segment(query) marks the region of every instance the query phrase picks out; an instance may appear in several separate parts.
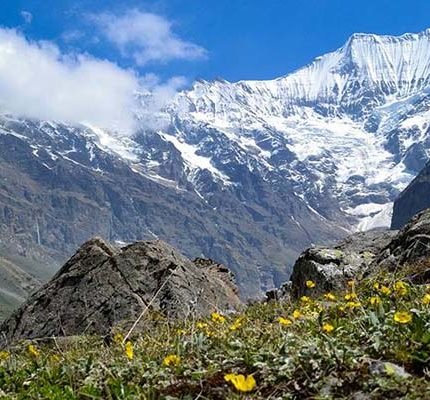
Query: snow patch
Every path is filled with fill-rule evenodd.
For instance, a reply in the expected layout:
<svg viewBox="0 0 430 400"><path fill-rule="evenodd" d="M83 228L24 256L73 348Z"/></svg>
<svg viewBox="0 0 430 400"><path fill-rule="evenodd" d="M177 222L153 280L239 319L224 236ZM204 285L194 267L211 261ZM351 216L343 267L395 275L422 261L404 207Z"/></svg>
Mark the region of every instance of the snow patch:
<svg viewBox="0 0 430 400"><path fill-rule="evenodd" d="M388 228L391 226L391 222L393 211L393 202L382 206L379 212L373 213L366 217L361 220L357 227L357 231L367 231L372 229L381 228Z"/></svg>
<svg viewBox="0 0 430 400"><path fill-rule="evenodd" d="M196 147L182 141L181 141L176 137L163 132L159 132L160 136L174 145L176 149L180 152L183 159L186 164L192 169L196 169L207 170L212 173L212 175L219 179L226 184L230 183L229 177L224 174L211 164L211 158L204 157L196 154L197 150Z"/></svg>

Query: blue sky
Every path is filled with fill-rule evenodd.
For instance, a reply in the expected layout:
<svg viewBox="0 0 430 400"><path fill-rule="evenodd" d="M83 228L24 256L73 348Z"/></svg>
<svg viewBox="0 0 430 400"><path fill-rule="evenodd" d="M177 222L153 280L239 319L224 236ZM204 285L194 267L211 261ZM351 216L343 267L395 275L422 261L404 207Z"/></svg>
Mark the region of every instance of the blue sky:
<svg viewBox="0 0 430 400"><path fill-rule="evenodd" d="M143 74L150 72L158 75L164 79L178 75L184 76L191 80L198 78L210 79L222 77L232 81L242 79L268 79L283 75L309 62L315 57L340 47L351 33L362 32L397 34L420 31L430 26L430 0L366 0L356 1L334 0L265 0L170 0L166 1L108 0L8 0L0 3L1 25L8 27L19 27L29 39L54 41L63 51L87 52L96 57L108 59L124 67L131 67ZM182 57L150 60L140 64L100 33L100 28L88 15L96 16L105 13L119 16L128 10L139 10L143 13L156 15L171 23L172 35L187 43L194 44L204 51L199 54L186 54ZM24 24L22 11L30 12L32 17Z"/></svg>

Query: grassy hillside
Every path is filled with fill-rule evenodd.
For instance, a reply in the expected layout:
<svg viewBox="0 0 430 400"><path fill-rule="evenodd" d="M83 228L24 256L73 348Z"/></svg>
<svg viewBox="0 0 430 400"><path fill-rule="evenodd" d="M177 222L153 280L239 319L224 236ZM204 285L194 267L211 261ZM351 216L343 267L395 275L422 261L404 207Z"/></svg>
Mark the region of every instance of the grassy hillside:
<svg viewBox="0 0 430 400"><path fill-rule="evenodd" d="M115 332L110 340L94 337L71 338L54 341L23 343L0 354L0 398L15 399L155 399L163 398L206 399L276 399L280 398L315 399L351 398L358 399L430 399L430 286L411 286L400 281L398 277L382 275L358 284L350 282L343 293L328 293L316 299L305 297L292 304L274 303L249 305L243 313L225 316L215 313L202 320L191 320L172 323L152 314L151 329L124 341L125 332Z"/></svg>

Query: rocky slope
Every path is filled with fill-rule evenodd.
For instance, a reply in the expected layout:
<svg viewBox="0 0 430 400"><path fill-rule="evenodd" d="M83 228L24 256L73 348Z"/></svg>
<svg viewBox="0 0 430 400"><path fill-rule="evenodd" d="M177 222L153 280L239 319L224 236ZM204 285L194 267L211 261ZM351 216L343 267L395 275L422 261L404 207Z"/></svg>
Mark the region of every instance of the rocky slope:
<svg viewBox="0 0 430 400"><path fill-rule="evenodd" d="M139 317L143 311L147 310L146 317L157 311L169 319L188 318L203 316L215 311L234 311L241 306L233 276L226 267L208 260L198 259L192 262L167 244L160 241L140 242L121 248L111 246L99 239L92 239L81 247L78 251L45 286L34 294L9 318L0 327L0 340L3 345L24 338L38 338L92 334L108 335L114 327L128 330ZM143 317L135 329L140 330L146 325Z"/></svg>
<svg viewBox="0 0 430 400"><path fill-rule="evenodd" d="M142 239L161 238L192 257L203 256L219 260L232 268L245 297L254 297L264 290L278 285L289 277L293 262L303 249L317 243L333 242L353 231L389 225L393 200L425 165L430 149L429 121L430 109L429 84L430 34L429 30L418 34L407 34L399 37L358 34L351 37L340 49L317 59L309 65L289 75L270 81L213 82L199 81L189 90L180 93L158 114L149 114L151 94L137 94L139 129L133 136L89 126L74 126L52 121L36 121L3 114L0 119L0 238L15 253L25 252L42 263L58 266L82 243L97 234L110 241L129 242Z"/></svg>
<svg viewBox="0 0 430 400"><path fill-rule="evenodd" d="M207 256L231 265L246 297L254 297L265 287L270 287L288 278L289 272L288 265L301 250L304 242L309 245L319 239L329 240L343 234L335 225L311 210L286 187L274 192L268 183L249 173L247 178L244 169L243 184L250 200L243 199L244 192L233 186L226 187L210 182L211 174L205 170L199 172L203 183L207 177L208 189L213 191L210 202L200 197L182 175L182 160L173 146L160 147L160 152L171 158L171 172L178 168L178 182L157 181L142 171L142 165L102 149L93 131L83 127L73 128L68 126L34 121L3 119L3 132L0 136L0 237L16 253L24 253L48 265L58 265L81 244L94 235L99 235L110 241L131 242L136 240L160 238L170 242L191 257ZM298 217L295 223L291 218L290 213Z"/></svg>
<svg viewBox="0 0 430 400"><path fill-rule="evenodd" d="M391 227L394 229L402 228L409 220L413 216L421 211L430 207L430 163L427 164L418 175L399 196L394 203L393 215Z"/></svg>
<svg viewBox="0 0 430 400"><path fill-rule="evenodd" d="M13 248L0 243L0 322L6 317L28 297L33 292L42 286L56 271L55 265L52 261L47 263L41 262L40 258L31 256L31 247L17 254Z"/></svg>
<svg viewBox="0 0 430 400"><path fill-rule="evenodd" d="M0 283L0 321L4 319L11 311L26 299L33 291L41 286L41 281L40 281L24 270L15 263L4 257L0 257L1 280ZM23 261L22 259L17 262Z"/></svg>

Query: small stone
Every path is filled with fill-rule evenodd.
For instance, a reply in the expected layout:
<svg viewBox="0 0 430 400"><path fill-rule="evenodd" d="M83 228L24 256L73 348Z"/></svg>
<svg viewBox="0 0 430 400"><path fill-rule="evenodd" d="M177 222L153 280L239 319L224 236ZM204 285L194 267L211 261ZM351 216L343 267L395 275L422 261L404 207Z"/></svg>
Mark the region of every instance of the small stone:
<svg viewBox="0 0 430 400"><path fill-rule="evenodd" d="M393 363L375 360L370 363L369 370L372 374L389 376L393 376L401 378L408 378L412 376L406 372L404 368Z"/></svg>

